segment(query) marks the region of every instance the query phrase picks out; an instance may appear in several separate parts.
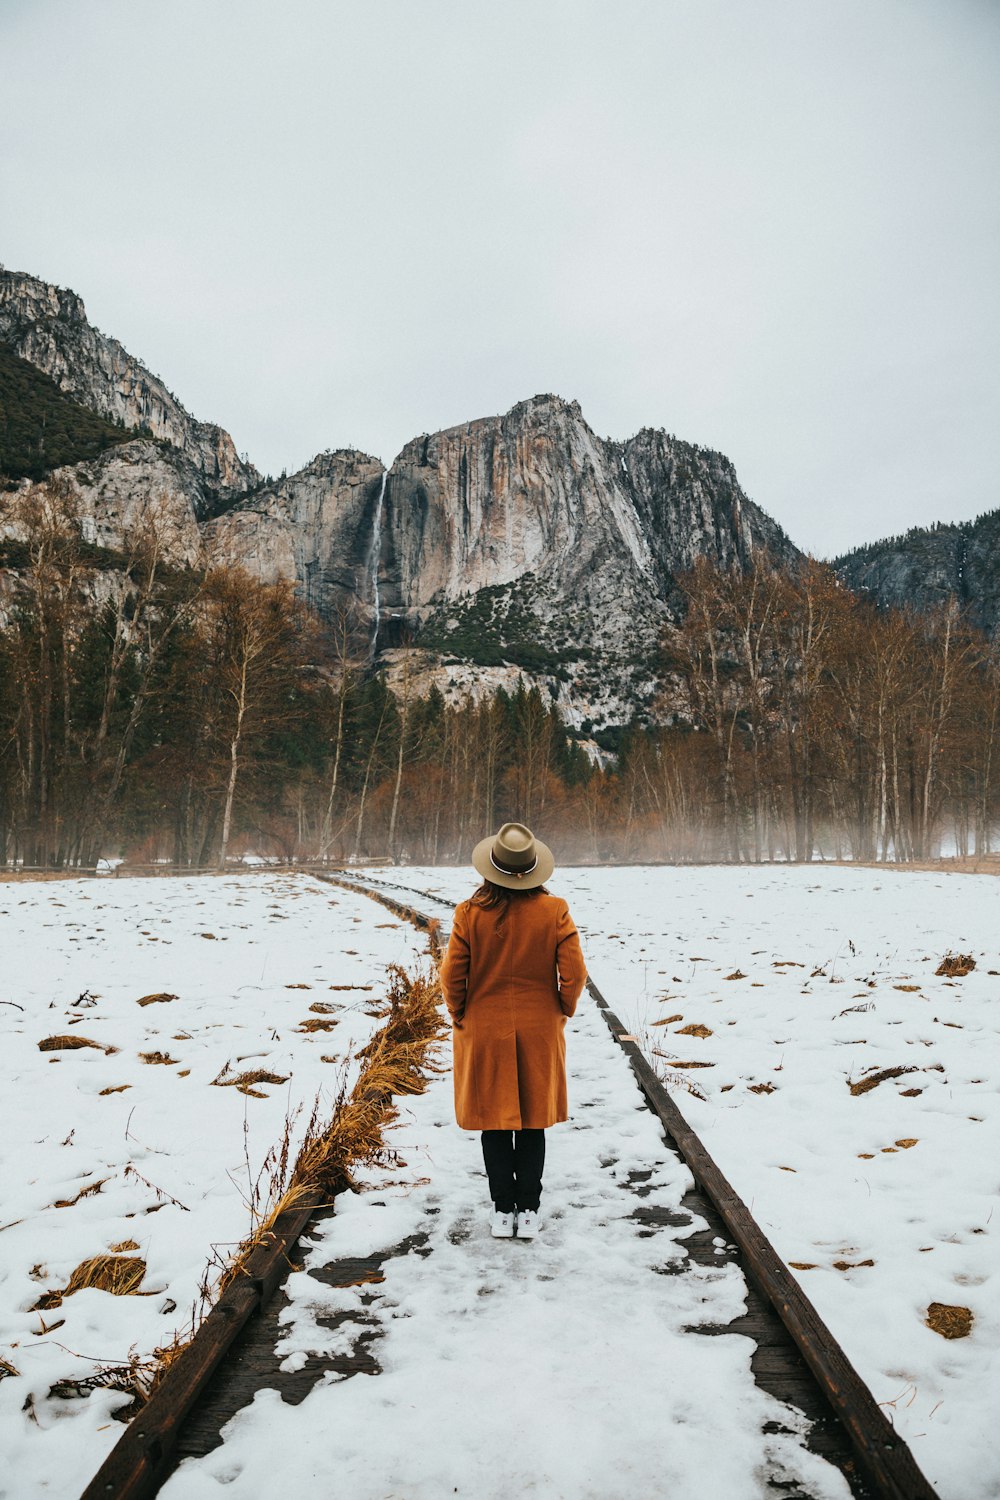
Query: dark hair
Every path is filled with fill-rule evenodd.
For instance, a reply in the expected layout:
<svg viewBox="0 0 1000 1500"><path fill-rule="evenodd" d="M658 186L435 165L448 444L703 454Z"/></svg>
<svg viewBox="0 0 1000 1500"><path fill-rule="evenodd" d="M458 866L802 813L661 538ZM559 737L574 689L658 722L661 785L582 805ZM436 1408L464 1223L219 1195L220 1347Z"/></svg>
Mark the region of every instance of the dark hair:
<svg viewBox="0 0 1000 1500"><path fill-rule="evenodd" d="M496 925L496 932L501 932L512 903L527 900L541 894L548 894L544 885L521 889L502 886L487 879L478 888L470 899L471 903L481 907L485 910L500 909Z"/></svg>

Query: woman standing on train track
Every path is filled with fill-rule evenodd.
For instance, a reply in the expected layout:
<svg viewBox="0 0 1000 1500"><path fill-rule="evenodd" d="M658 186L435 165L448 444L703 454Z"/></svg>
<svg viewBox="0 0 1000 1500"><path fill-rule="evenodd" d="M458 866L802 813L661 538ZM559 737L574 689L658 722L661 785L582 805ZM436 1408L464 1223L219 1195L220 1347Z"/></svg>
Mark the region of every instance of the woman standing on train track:
<svg viewBox="0 0 1000 1500"><path fill-rule="evenodd" d="M568 1118L564 1031L567 1018L573 1015L587 976L577 931L565 900L547 893L544 884L555 868L552 853L525 825L511 822L476 844L471 860L483 882L472 896L458 905L441 971L442 992L453 1023L455 1110L459 1127L479 1131L494 1210L490 1229L495 1238L533 1239L537 1233L546 1128Z"/></svg>

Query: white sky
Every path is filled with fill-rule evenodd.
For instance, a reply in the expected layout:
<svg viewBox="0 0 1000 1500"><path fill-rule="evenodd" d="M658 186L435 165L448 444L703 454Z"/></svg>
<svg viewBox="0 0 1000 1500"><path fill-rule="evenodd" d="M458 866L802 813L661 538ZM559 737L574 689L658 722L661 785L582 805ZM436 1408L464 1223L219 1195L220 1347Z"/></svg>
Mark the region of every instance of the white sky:
<svg viewBox="0 0 1000 1500"><path fill-rule="evenodd" d="M597 433L622 438L649 424L729 454L746 489L804 547L822 556L915 524L968 517L999 505L1000 5L994 0L265 0L0 0L0 48L4 61L4 147L0 157L0 260L79 291L94 322L146 362L197 416L221 423L263 471L295 470L323 447L356 446L389 461L410 436L495 412L542 390L578 399Z"/></svg>

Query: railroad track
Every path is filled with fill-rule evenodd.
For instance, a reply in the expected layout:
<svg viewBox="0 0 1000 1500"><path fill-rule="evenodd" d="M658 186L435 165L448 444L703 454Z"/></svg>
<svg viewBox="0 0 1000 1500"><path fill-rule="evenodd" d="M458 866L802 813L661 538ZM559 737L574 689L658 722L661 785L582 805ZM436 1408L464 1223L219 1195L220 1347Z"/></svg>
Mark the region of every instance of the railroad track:
<svg viewBox="0 0 1000 1500"><path fill-rule="evenodd" d="M688 1220L642 1203L644 1173L632 1173L628 1187L641 1200L632 1215L648 1233L697 1218L706 1224L683 1240L694 1264L718 1267L720 1252L742 1270L748 1287L747 1312L729 1324L691 1326L691 1337L740 1334L754 1341L751 1371L759 1387L802 1413L810 1424L806 1445L840 1470L856 1500L936 1500L936 1493L800 1286L656 1076L637 1043L591 980L587 987L614 1040L626 1056L647 1106L660 1119L665 1145L683 1161L695 1181L679 1205ZM299 1241L319 1237L333 1206L313 1198L302 1202L276 1222L272 1236L248 1261L245 1275L229 1286L83 1493L82 1500L143 1500L155 1495L182 1459L206 1454L219 1444L221 1427L263 1388L278 1389L285 1401L300 1402L324 1374L377 1373L379 1366L369 1346L379 1329L362 1329L349 1353L310 1359L296 1372L281 1372L275 1350L286 1297L281 1288ZM322 874L319 879L364 894L429 934L432 950L440 948L440 921L404 898L432 901L450 914L451 904L411 888L396 886L401 898L340 875ZM340 1260L311 1273L328 1285L344 1287L380 1280L383 1264L395 1254L429 1254L425 1236L417 1234L376 1255ZM771 1487L795 1500L808 1498L775 1478Z"/></svg>

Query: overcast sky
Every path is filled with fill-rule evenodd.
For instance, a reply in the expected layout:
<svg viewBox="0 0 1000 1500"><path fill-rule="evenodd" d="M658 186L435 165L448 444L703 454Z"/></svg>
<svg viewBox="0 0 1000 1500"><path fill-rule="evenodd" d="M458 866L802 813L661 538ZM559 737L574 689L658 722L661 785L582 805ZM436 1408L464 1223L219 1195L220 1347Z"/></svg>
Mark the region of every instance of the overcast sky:
<svg viewBox="0 0 1000 1500"><path fill-rule="evenodd" d="M577 399L598 434L624 438L648 424L729 454L748 493L817 556L937 519L963 519L1000 505L1000 276L1000 5L994 0L262 0L0 0L0 53L4 60L4 146L0 162L0 262L78 290L93 321L148 364L197 416L223 424L262 471L295 470L323 447L355 446L390 460L410 436L502 410L542 390Z"/></svg>

